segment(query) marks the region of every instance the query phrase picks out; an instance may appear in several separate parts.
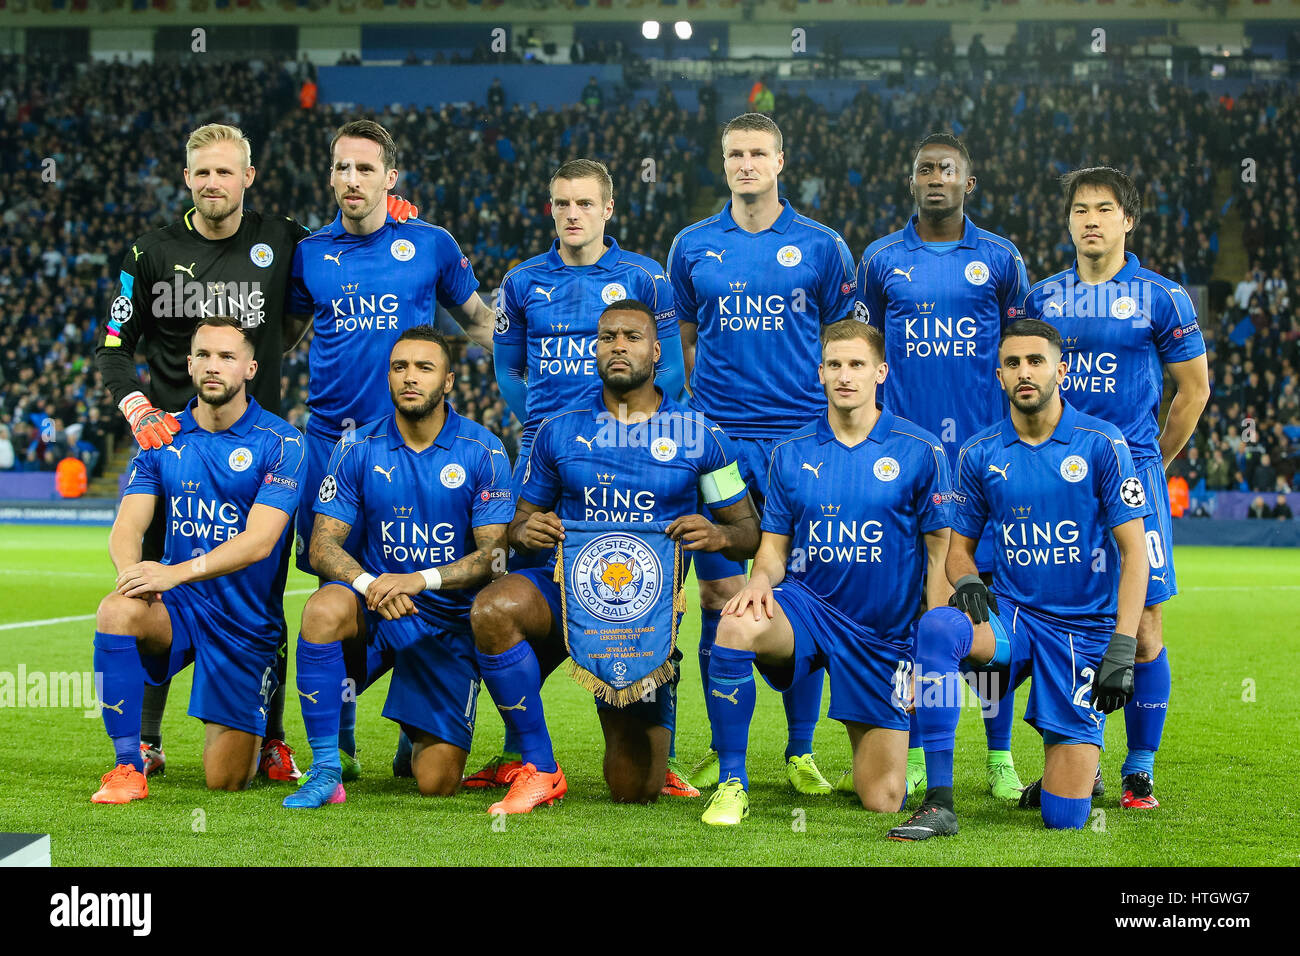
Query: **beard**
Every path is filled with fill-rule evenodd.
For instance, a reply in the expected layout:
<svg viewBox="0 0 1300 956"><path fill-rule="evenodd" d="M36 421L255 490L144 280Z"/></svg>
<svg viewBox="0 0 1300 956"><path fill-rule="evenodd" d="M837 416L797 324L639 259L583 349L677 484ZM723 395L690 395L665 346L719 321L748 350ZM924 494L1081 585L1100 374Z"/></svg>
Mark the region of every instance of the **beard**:
<svg viewBox="0 0 1300 956"><path fill-rule="evenodd" d="M361 206L351 210L346 204L345 199L348 198L348 194L336 195L337 203L344 218L358 222L364 220L376 207L377 203L373 203L367 204L363 202Z"/></svg>
<svg viewBox="0 0 1300 956"><path fill-rule="evenodd" d="M606 369L599 370L601 379L606 386L616 390L626 392L631 391L642 386L652 378L653 372L653 366L648 364L641 367L631 366L626 370L611 373Z"/></svg>
<svg viewBox="0 0 1300 956"><path fill-rule="evenodd" d="M1014 392L1008 396L1010 403L1023 414L1032 415L1036 414L1044 408L1051 400L1056 390L1046 391L1040 389L1031 399L1020 399Z"/></svg>
<svg viewBox="0 0 1300 956"><path fill-rule="evenodd" d="M203 385L198 384L198 397L200 401L214 409L222 407L234 398L245 387L243 382L233 385L224 387L222 392L215 395L205 392Z"/></svg>
<svg viewBox="0 0 1300 956"><path fill-rule="evenodd" d="M403 408L399 403L399 394L392 397L397 413L405 420L409 422L418 422L427 419L442 402L444 398L444 393L439 391L428 396L425 401L414 407Z"/></svg>
<svg viewBox="0 0 1300 956"><path fill-rule="evenodd" d="M235 213L240 207L241 202L227 196L220 199L205 199L200 196L195 196L194 201L200 215L211 223L219 223Z"/></svg>

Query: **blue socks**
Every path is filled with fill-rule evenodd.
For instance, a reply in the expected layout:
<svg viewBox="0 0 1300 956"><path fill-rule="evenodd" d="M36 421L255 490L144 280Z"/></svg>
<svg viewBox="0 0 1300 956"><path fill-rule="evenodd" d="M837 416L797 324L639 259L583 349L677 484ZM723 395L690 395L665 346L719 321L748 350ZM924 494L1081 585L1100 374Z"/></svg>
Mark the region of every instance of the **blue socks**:
<svg viewBox="0 0 1300 956"><path fill-rule="evenodd" d="M701 676L701 685L705 697L706 711L711 716L712 711L709 705L709 690L710 658L721 616L721 610L713 610L701 608L701 630L698 651L698 658ZM715 734L710 739L710 749L717 751Z"/></svg>
<svg viewBox="0 0 1300 956"><path fill-rule="evenodd" d="M342 771L338 754L343 690L346 673L341 643L318 644L308 643L299 633L296 651L296 682L308 741L313 753L312 769L319 769L340 776Z"/></svg>
<svg viewBox="0 0 1300 956"><path fill-rule="evenodd" d="M712 650L707 692L708 711L720 764L720 781L738 777L747 791L749 786L746 768L746 755L749 731L756 703L756 690L753 674L755 653L715 645Z"/></svg>
<svg viewBox="0 0 1300 956"><path fill-rule="evenodd" d="M983 711L984 728L986 733L987 747L988 751L1010 751L1011 737L1014 714L1014 701L1015 689L1010 689L996 703L996 715L990 715L992 708L986 705Z"/></svg>
<svg viewBox="0 0 1300 956"><path fill-rule="evenodd" d="M1125 707L1125 716L1128 753L1120 771L1124 775L1143 771L1154 779L1153 767L1155 754L1161 743L1171 689L1171 674L1166 647L1151 661L1134 664L1134 697Z"/></svg>
<svg viewBox="0 0 1300 956"><path fill-rule="evenodd" d="M811 753L815 726L819 717L825 680L824 670L819 668L794 684L782 694L782 698L788 724L788 738L784 759Z"/></svg>
<svg viewBox="0 0 1300 956"><path fill-rule="evenodd" d="M514 733L523 762L534 764L539 771L553 773L557 768L540 698L540 667L535 654L527 641L522 641L498 656L476 651L483 681L502 715L508 734Z"/></svg>
<svg viewBox="0 0 1300 956"><path fill-rule="evenodd" d="M1041 791L1041 816L1047 829L1083 829L1089 818L1091 810L1091 797L1067 798L1050 793L1045 787Z"/></svg>
<svg viewBox="0 0 1300 956"><path fill-rule="evenodd" d="M340 718L338 738L338 748L355 758L356 754L355 727L356 727L357 701L353 699L342 703Z"/></svg>
<svg viewBox="0 0 1300 956"><path fill-rule="evenodd" d="M916 716L925 748L927 788L952 787L955 735L964 694L960 665L970 651L974 630L965 615L953 608L944 607L931 610L920 618L916 643L917 667Z"/></svg>
<svg viewBox="0 0 1300 956"><path fill-rule="evenodd" d="M103 676L98 690L105 729L112 741L116 756L115 765L126 764L143 773L143 760L140 750L141 717L146 676L134 636L106 633L96 630L93 642L93 666L96 673Z"/></svg>

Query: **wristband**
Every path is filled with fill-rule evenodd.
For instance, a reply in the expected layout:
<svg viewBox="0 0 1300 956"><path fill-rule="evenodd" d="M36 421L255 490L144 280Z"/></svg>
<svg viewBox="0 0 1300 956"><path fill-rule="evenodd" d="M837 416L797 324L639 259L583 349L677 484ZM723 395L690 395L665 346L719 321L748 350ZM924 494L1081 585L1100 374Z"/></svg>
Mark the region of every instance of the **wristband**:
<svg viewBox="0 0 1300 956"><path fill-rule="evenodd" d="M147 405L148 401L143 392L137 390L130 393L121 400L117 406L124 416L129 416L131 413L127 411L128 405L135 411L135 403L139 401L143 402Z"/></svg>
<svg viewBox="0 0 1300 956"><path fill-rule="evenodd" d="M370 584L376 580L375 576L364 571L352 581L351 586L357 591L364 596Z"/></svg>
<svg viewBox="0 0 1300 956"><path fill-rule="evenodd" d="M439 570L435 567L431 567L417 572L425 579L426 590L438 590L441 588L442 578Z"/></svg>

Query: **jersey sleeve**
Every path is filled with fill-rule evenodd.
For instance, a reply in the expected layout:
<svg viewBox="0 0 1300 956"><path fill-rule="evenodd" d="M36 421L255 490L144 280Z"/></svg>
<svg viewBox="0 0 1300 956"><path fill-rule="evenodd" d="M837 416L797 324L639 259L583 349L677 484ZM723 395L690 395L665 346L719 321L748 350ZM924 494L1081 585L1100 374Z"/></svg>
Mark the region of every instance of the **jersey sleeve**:
<svg viewBox="0 0 1300 956"><path fill-rule="evenodd" d="M164 492L159 471L159 449L141 449L132 461L127 485L122 495L142 494L162 496Z"/></svg>
<svg viewBox="0 0 1300 956"><path fill-rule="evenodd" d="M540 507L550 508L559 500L561 489L558 466L553 453L554 419L548 419L539 427L529 454L519 492L520 498Z"/></svg>
<svg viewBox="0 0 1300 956"><path fill-rule="evenodd" d="M279 441L275 443L268 441L266 468L262 484L253 503L274 507L291 516L295 513L299 502L299 484L305 472L305 443L300 432L292 430L290 434L284 435L277 434Z"/></svg>
<svg viewBox="0 0 1300 956"><path fill-rule="evenodd" d="M1011 321L1025 317L1022 311L1025 297L1030 287L1024 262L1019 252L1014 245L1010 245L1005 266L1000 276L997 291L1000 321L1003 327Z"/></svg>
<svg viewBox="0 0 1300 956"><path fill-rule="evenodd" d="M667 266L669 282L676 318L679 322L684 321L698 324L697 312L698 304L694 294L689 265L682 245L680 233L675 239L669 253Z"/></svg>
<svg viewBox="0 0 1300 956"><path fill-rule="evenodd" d="M819 314L823 325L842 320L855 312L855 296L858 284L852 256L845 242L839 235L835 233L833 243L826 248L826 259L821 276L821 287L818 291Z"/></svg>
<svg viewBox="0 0 1300 956"><path fill-rule="evenodd" d="M521 273L513 271L506 276L497 292L495 308L494 345L525 346L527 339L527 323L524 305L524 296L521 292Z"/></svg>
<svg viewBox="0 0 1300 956"><path fill-rule="evenodd" d="M487 525L507 524L512 520L515 510L510 484L511 475L503 445L495 435L484 433L482 440L485 446L480 463L472 506L472 526L476 528Z"/></svg>
<svg viewBox="0 0 1300 956"><path fill-rule="evenodd" d="M300 242L295 248L285 300L284 310L286 315L311 315L314 310L314 301L307 288L305 277L306 245Z"/></svg>
<svg viewBox="0 0 1300 956"><path fill-rule="evenodd" d="M977 539L981 536L988 517L989 509L982 482L981 466L982 458L975 446L965 446L959 453L956 486L952 492L953 506L951 510L952 526L954 531L967 537Z"/></svg>
<svg viewBox="0 0 1300 956"><path fill-rule="evenodd" d="M119 274L120 292L111 302L103 335L98 342L94 355L95 363L115 403L120 403L129 393L143 389L137 375L134 358L149 308L148 289L153 280L149 257L140 248L139 238L124 254Z"/></svg>
<svg viewBox="0 0 1300 956"><path fill-rule="evenodd" d="M1112 430L1107 438L1098 437L1094 465L1097 471L1096 491L1108 527L1112 528L1136 518L1144 518L1152 513L1144 487L1135 472L1130 450L1117 431Z"/></svg>
<svg viewBox="0 0 1300 956"><path fill-rule="evenodd" d="M879 274L878 258L870 245L864 253L857 270L857 288L855 300L854 317L861 321L874 325L884 333L886 304L882 278Z"/></svg>
<svg viewBox="0 0 1300 956"><path fill-rule="evenodd" d="M932 467L921 472L922 477L917 486L914 506L918 519L919 528L922 533L928 533L952 526L952 499L951 475L946 455L941 445L936 443L930 447Z"/></svg>
<svg viewBox="0 0 1300 956"><path fill-rule="evenodd" d="M783 464L782 447L774 448L770 458L768 476L768 489L764 504L760 526L761 531L777 534L793 536L795 529L795 519Z"/></svg>
<svg viewBox="0 0 1300 956"><path fill-rule="evenodd" d="M1153 290L1152 310L1153 314L1153 337L1159 358L1166 364L1187 361L1206 353L1203 336L1198 324L1195 308L1188 294L1180 285L1171 283L1172 287L1156 286Z"/></svg>
<svg viewBox="0 0 1300 956"><path fill-rule="evenodd" d="M468 258L461 251L455 239L445 229L437 232L436 247L438 270L436 293L438 301L444 308L452 308L464 304L478 288L479 284Z"/></svg>
<svg viewBox="0 0 1300 956"><path fill-rule="evenodd" d="M653 310L660 339L679 336L679 328L677 324L673 290L665 272L654 272L647 282L644 301ZM654 262L654 268L658 269L658 264Z"/></svg>
<svg viewBox="0 0 1300 956"><path fill-rule="evenodd" d="M703 446L699 469L699 486L703 503L714 512L743 500L748 490L740 471L734 446L730 439L720 427L703 419L697 419L698 425L704 429Z"/></svg>
<svg viewBox="0 0 1300 956"><path fill-rule="evenodd" d="M324 478L318 491L314 508L315 512L354 526L361 511L362 482L364 475L359 464L365 457L359 449L360 443L340 439L331 454Z"/></svg>

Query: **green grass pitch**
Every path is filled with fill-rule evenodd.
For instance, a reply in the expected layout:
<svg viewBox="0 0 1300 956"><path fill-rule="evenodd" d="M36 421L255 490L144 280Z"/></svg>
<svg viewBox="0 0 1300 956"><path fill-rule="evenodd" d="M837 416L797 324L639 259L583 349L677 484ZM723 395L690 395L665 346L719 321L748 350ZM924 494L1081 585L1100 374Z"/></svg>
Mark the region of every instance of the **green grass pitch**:
<svg viewBox="0 0 1300 956"><path fill-rule="evenodd" d="M349 788L348 803L312 812L281 809L288 785L257 784L245 794L211 793L202 786L200 723L185 715L190 672L174 680L164 731L169 769L146 800L125 806L94 806L88 801L112 755L99 718L70 707L0 708L0 831L51 833L55 865L548 865L749 865L1294 865L1298 858L1293 828L1297 805L1300 650L1300 553L1281 549L1180 548L1176 554L1181 594L1165 611L1174 678L1171 718L1157 762L1157 793L1164 806L1153 812L1121 812L1117 803L1124 742L1122 716L1108 722L1103 768L1109 793L1094 805L1094 823L1081 833L1048 833L1036 814L1000 804L987 794L984 779L984 737L977 710L966 708L959 728L956 779L961 834L912 846L882 838L902 816L868 814L846 796L802 797L788 788L783 771L784 720L778 696L763 686L751 736L752 813L742 827L720 831L699 823L703 800L663 800L651 807L611 805L601 775L602 738L590 698L561 670L543 690L549 724L571 789L564 803L494 825L485 811L494 796L465 793L450 799L421 799L410 780L394 780L389 769L397 728L379 716L387 679L361 698L357 737L365 776ZM0 674L91 670L92 613L113 580L104 529L0 525ZM694 650L699 619L693 609L683 627L684 672L680 702L679 754L692 761L709 742ZM815 735L819 764L830 778L848 766L847 736L839 724L823 719ZM485 692L469 767L475 768L499 747L503 727ZM1038 735L1017 719L1012 750L1025 783L1040 775L1042 759ZM292 633L312 581L294 570L285 604ZM309 762L299 710L291 694L285 722L303 766ZM79 616L64 623L23 624ZM1022 714L1027 686L1016 697Z"/></svg>

